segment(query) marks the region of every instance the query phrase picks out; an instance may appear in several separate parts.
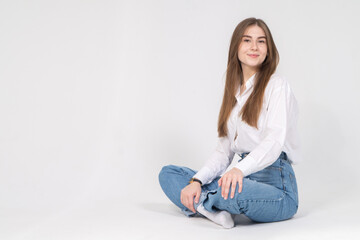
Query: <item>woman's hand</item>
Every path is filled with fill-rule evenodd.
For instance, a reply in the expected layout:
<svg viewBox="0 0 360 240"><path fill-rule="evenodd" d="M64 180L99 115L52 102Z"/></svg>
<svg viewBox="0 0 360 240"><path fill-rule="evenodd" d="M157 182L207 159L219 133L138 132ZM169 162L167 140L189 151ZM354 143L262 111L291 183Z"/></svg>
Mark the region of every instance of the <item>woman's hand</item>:
<svg viewBox="0 0 360 240"><path fill-rule="evenodd" d="M235 194L235 191L237 183L239 184L238 191L240 194L242 190L242 183L244 175L242 171L239 169L234 167L229 171L226 173L219 179L218 184L222 189L222 197L226 200L229 194L229 189L231 184L231 196L229 197L233 198Z"/></svg>
<svg viewBox="0 0 360 240"><path fill-rule="evenodd" d="M196 211L194 208L194 204L193 201L195 196L195 202L198 203L199 201L200 196L201 192L201 187L200 183L196 182L192 182L192 183L188 185L184 188L181 191L181 202L182 204L193 212L196 213Z"/></svg>

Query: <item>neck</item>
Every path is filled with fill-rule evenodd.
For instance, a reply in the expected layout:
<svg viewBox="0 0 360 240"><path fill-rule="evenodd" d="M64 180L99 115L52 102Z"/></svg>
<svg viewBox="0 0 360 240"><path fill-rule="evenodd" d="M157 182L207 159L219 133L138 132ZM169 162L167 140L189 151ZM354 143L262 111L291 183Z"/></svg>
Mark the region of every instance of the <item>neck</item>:
<svg viewBox="0 0 360 240"><path fill-rule="evenodd" d="M247 80L257 72L257 69L250 68L244 67L243 70L243 80L244 80L243 84L246 84Z"/></svg>
<svg viewBox="0 0 360 240"><path fill-rule="evenodd" d="M249 72L245 74L244 72L243 75L244 83L245 85L248 79L249 81L249 77L250 79L256 72L255 71L250 73Z"/></svg>

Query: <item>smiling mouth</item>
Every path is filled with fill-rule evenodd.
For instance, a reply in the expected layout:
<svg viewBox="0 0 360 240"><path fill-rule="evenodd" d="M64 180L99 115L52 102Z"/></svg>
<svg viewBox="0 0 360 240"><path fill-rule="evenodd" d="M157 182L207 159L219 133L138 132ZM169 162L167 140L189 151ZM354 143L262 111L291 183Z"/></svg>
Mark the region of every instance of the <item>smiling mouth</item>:
<svg viewBox="0 0 360 240"><path fill-rule="evenodd" d="M249 54L247 55L253 58L255 58L259 56L260 55L253 54Z"/></svg>

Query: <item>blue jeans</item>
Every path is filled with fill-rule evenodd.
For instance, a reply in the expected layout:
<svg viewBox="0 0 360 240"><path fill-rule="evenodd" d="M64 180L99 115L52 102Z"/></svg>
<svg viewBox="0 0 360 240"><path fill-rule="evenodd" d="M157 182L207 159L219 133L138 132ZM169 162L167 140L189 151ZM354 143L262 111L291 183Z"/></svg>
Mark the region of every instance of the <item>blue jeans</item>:
<svg viewBox="0 0 360 240"><path fill-rule="evenodd" d="M238 194L238 186L236 187L235 196L231 200L230 196L226 201L221 195L221 187L218 186L218 181L220 177L215 178L211 183L202 186L202 193L206 193L203 201L203 205L207 211L214 212L220 210L225 210L232 214L245 214L247 217L256 222L271 222L285 220L290 218L297 212L298 206L298 195L297 184L294 171L287 157L285 152L282 152L278 159L270 166L262 170L247 176L243 178L243 185L242 192ZM182 204L180 198L181 190L188 185L189 180L197 173L189 168L169 165L163 167L159 175L159 182L166 196L188 216L193 216L194 214ZM242 160L248 153L242 153Z"/></svg>

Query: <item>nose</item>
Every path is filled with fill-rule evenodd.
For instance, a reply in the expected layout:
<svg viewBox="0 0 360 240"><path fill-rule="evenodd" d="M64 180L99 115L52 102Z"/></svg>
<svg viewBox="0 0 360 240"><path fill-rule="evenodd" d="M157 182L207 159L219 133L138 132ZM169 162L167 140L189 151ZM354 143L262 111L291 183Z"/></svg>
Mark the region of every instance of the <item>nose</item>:
<svg viewBox="0 0 360 240"><path fill-rule="evenodd" d="M257 48L257 42L256 41L252 41L251 49L253 50L257 50L258 46Z"/></svg>

